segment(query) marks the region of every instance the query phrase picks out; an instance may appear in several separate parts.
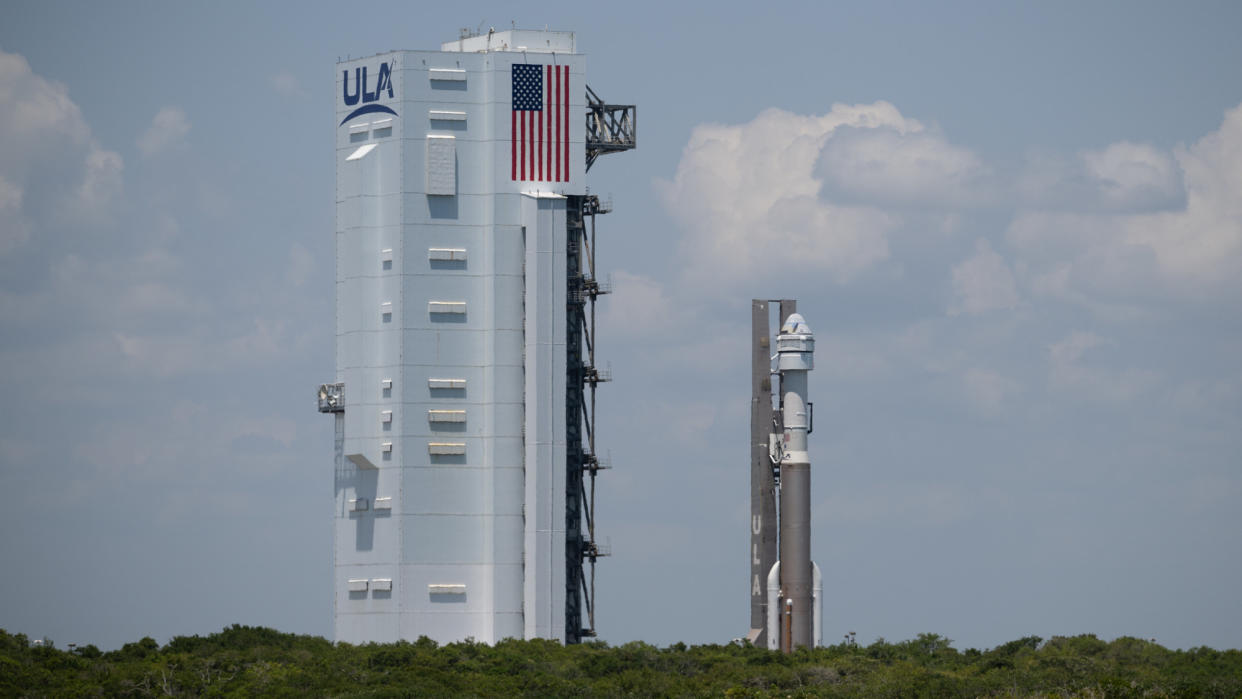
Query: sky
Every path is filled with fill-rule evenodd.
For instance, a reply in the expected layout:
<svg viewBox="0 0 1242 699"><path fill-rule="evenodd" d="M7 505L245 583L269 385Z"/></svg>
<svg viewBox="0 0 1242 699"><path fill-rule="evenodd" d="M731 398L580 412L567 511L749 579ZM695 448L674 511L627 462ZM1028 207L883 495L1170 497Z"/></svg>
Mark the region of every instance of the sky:
<svg viewBox="0 0 1242 699"><path fill-rule="evenodd" d="M980 649L1030 635L1139 636L1172 647L1242 648L1242 42L1242 5L1225 2L856 3L652 4L541 3L528 13L508 4L375 2L347 7L296 3L8 2L0 10L0 368L0 562L0 629L108 649L141 638L207 634L234 623L331 636L332 420L315 412L314 389L334 376L334 74L336 59L398 49L433 49L465 27L575 30L591 87L607 101L638 105L638 150L598 160L589 185L616 209L599 220L598 262L616 289L600 306L599 353L615 380L599 390L598 443L614 467L599 478L597 532L613 553L597 567L597 629L607 643L729 642L749 628L749 307L751 298L794 298L815 335L812 553L825 575L824 640L904 640L928 631Z"/></svg>

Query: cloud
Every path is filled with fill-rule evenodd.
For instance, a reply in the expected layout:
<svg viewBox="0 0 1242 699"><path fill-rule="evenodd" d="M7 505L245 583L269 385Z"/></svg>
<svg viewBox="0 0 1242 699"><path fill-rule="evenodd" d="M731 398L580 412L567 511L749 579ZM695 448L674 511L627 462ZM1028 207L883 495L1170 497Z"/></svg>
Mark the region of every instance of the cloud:
<svg viewBox="0 0 1242 699"><path fill-rule="evenodd" d="M996 199L991 171L978 156L969 150L949 143L940 135L918 130L904 131L890 127L866 128L844 127L837 130L823 148L817 171L829 187L828 198L840 197L881 206L909 206L939 208L952 208L976 206Z"/></svg>
<svg viewBox="0 0 1242 699"><path fill-rule="evenodd" d="M823 146L839 127L869 128L886 127L902 134L923 129L917 121L906 119L891 104L879 102L871 105L836 105L824 116L802 116L776 109L766 110L749 123L734 126L707 124L695 127L671 181L657 180L657 190L670 214L685 231L681 249L689 279L742 282L778 273L820 271L842 283L889 256L886 234L899 223L895 217L874 207L833 204L820 197L822 182L814 172Z"/></svg>
<svg viewBox="0 0 1242 699"><path fill-rule="evenodd" d="M94 140L89 127L64 86L35 75L25 57L0 51L0 254L17 249L47 228L69 221L97 222L111 218L113 207L123 190L123 160L119 154L101 148Z"/></svg>
<svg viewBox="0 0 1242 699"><path fill-rule="evenodd" d="M1066 296L1091 290L1143 294L1155 283L1166 289L1198 294L1225 286L1237 287L1242 275L1242 198L1236 194L1242 190L1242 104L1226 112L1220 128L1188 147L1177 147L1170 156L1150 147L1122 142L1083 156L1083 172L1090 177L1085 189L1096 206L1069 206L1058 192L1030 198L1037 205L1016 214L1006 233L1006 239L1031 266L1039 290ZM1023 186L1034 187L1030 179Z"/></svg>
<svg viewBox="0 0 1242 699"><path fill-rule="evenodd" d="M1014 184L1017 203L1024 208L1033 210L1123 214L1142 213L1178 208L1185 206L1185 195L1181 169L1172 154L1149 145L1124 142L1113 143L1100 150L1086 150L1070 156L1060 154L1032 153Z"/></svg>
<svg viewBox="0 0 1242 699"><path fill-rule="evenodd" d="M1098 196L1108 208L1119 210L1132 210L1172 204L1180 201L1183 187L1180 170L1170 155L1151 146L1120 141L1100 151L1086 152L1081 156L1088 174L1097 185Z"/></svg>
<svg viewBox="0 0 1242 699"><path fill-rule="evenodd" d="M1012 309L1018 305L1018 295L1013 274L1001 256L993 251L986 239L978 239L976 243L976 251L973 256L954 267L952 271L952 283L957 300L948 312L953 315L960 313L975 315L994 310Z"/></svg>
<svg viewBox="0 0 1242 699"><path fill-rule="evenodd" d="M1154 252L1163 277L1180 283L1209 284L1237 280L1242 273L1242 171L1242 104L1226 112L1221 127L1188 148L1175 150L1175 158L1185 174L1186 205L1185 210L1130 217L1123 224L1124 242L1148 247Z"/></svg>
<svg viewBox="0 0 1242 699"><path fill-rule="evenodd" d="M137 144L144 157L150 157L176 146L182 144L191 127L185 112L178 107L167 106L160 109L154 117L150 126L138 139Z"/></svg>
<svg viewBox="0 0 1242 699"><path fill-rule="evenodd" d="M1060 341L1049 346L1050 380L1052 387L1059 390L1079 394L1090 399L1108 402L1123 402L1131 400L1154 387L1158 378L1154 372L1131 368L1117 368L1115 359L1101 366L1085 362L1085 356L1091 351L1115 345L1115 343L1089 331L1075 331Z"/></svg>

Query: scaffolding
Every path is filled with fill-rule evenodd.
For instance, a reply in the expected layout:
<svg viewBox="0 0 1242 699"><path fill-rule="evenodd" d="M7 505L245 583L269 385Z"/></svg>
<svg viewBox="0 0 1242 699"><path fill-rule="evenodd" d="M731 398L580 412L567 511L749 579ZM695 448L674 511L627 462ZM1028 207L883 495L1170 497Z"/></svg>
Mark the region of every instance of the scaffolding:
<svg viewBox="0 0 1242 699"><path fill-rule="evenodd" d="M630 150L636 148L636 105L615 105L606 103L587 85L586 90L587 107L586 118L586 168L588 172L599 155Z"/></svg>
<svg viewBox="0 0 1242 699"><path fill-rule="evenodd" d="M597 559L610 553L596 539L595 514L596 477L600 471L609 468L607 461L599 457L596 442L596 392L598 385L611 380L610 372L600 369L596 362L595 306L597 298L611 291L609 285L598 280L595 262L596 238L595 217L608 211L595 195L570 195L567 204L567 287L566 510L566 580L565 643L578 643L585 637L595 637L595 567Z"/></svg>

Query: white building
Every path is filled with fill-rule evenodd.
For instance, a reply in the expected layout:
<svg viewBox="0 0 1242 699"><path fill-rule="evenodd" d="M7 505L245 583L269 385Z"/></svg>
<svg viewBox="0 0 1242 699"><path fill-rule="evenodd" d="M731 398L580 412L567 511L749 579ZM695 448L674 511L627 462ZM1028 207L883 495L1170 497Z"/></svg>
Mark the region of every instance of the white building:
<svg viewBox="0 0 1242 699"><path fill-rule="evenodd" d="M588 135L585 66L572 33L514 30L451 41L437 51L400 51L338 63L336 70L336 380L320 390L320 410L336 414L334 635L337 642L384 642L425 636L444 643L469 637L491 643L509 637L578 640L584 627L581 561L594 562L594 543L584 541L581 465L598 463L580 448L582 374L595 376L580 355L583 288L594 289L571 240L581 237L595 199L585 196L586 155L599 136Z"/></svg>

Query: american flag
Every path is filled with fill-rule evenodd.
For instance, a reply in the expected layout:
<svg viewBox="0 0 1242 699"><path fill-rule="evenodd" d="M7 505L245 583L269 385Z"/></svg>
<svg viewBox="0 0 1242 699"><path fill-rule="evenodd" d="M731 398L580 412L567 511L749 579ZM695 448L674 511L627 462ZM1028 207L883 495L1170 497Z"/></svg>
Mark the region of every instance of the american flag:
<svg viewBox="0 0 1242 699"><path fill-rule="evenodd" d="M569 181L569 67L556 65L512 64L511 173L511 179L515 181Z"/></svg>

